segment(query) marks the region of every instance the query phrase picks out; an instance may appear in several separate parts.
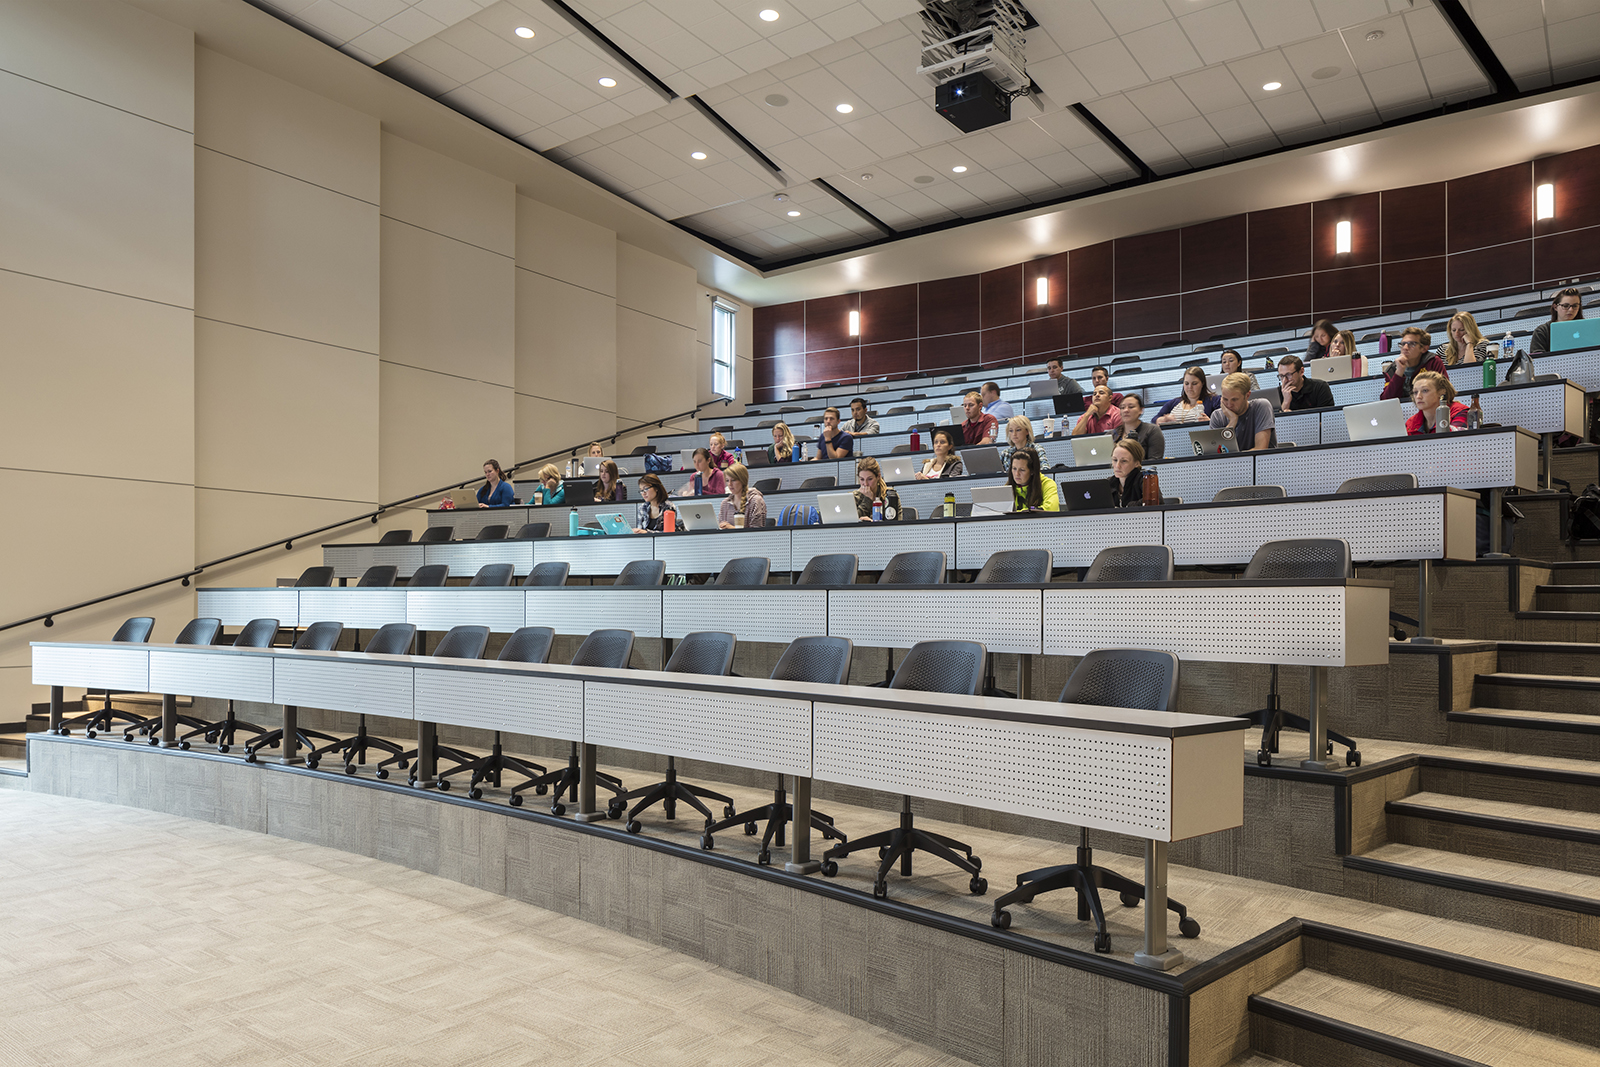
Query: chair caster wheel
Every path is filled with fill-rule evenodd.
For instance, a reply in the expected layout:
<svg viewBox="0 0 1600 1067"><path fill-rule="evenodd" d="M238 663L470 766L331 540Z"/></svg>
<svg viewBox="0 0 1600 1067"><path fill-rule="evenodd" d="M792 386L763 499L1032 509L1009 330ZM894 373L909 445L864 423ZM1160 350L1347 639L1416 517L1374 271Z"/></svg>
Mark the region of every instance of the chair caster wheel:
<svg viewBox="0 0 1600 1067"><path fill-rule="evenodd" d="M631 819L626 822L625 827L626 832L630 834L640 834L642 827L640 821L636 819Z"/></svg>
<svg viewBox="0 0 1600 1067"><path fill-rule="evenodd" d="M1120 900L1124 907L1133 908L1138 906L1142 898L1136 894L1129 892L1123 892L1120 896Z"/></svg>
<svg viewBox="0 0 1600 1067"><path fill-rule="evenodd" d="M160 746L160 737L153 735L149 737L147 744L153 747Z"/></svg>
<svg viewBox="0 0 1600 1067"><path fill-rule="evenodd" d="M608 803L607 810L607 817L614 820L620 818L625 809L625 805L615 800Z"/></svg>
<svg viewBox="0 0 1600 1067"><path fill-rule="evenodd" d="M882 900L887 898L887 886L886 881L880 879L874 882L872 888L872 895L877 899Z"/></svg>
<svg viewBox="0 0 1600 1067"><path fill-rule="evenodd" d="M723 817L726 819L731 819L736 817L737 813L733 805L729 804L723 808Z"/></svg>
<svg viewBox="0 0 1600 1067"><path fill-rule="evenodd" d="M317 759L308 757L306 761L306 765L308 769L316 770L321 762Z"/></svg>
<svg viewBox="0 0 1600 1067"><path fill-rule="evenodd" d="M538 795L546 795L548 792L548 785L540 785L534 786L534 792Z"/></svg>
<svg viewBox="0 0 1600 1067"><path fill-rule="evenodd" d="M1108 933L1097 932L1094 938L1093 948L1096 953L1111 953L1111 941Z"/></svg>
<svg viewBox="0 0 1600 1067"><path fill-rule="evenodd" d="M567 810L565 805L558 802L552 804L550 810L552 814L558 817L563 816Z"/></svg>
<svg viewBox="0 0 1600 1067"><path fill-rule="evenodd" d="M407 786L414 788L417 786L417 778L413 775L408 775L407 782Z"/></svg>
<svg viewBox="0 0 1600 1067"><path fill-rule="evenodd" d="M880 861L886 858L888 854L888 846L881 846L878 851L878 857Z"/></svg>
<svg viewBox="0 0 1600 1067"><path fill-rule="evenodd" d="M1192 918L1185 917L1180 920L1179 927L1180 934L1186 938L1197 938L1201 932L1200 924Z"/></svg>
<svg viewBox="0 0 1600 1067"><path fill-rule="evenodd" d="M714 837L710 834L702 834L700 838L700 846L702 850L711 851L714 847Z"/></svg>
<svg viewBox="0 0 1600 1067"><path fill-rule="evenodd" d="M450 783L448 779L442 778L438 778L435 782L435 787L442 792L448 792L450 788Z"/></svg>
<svg viewBox="0 0 1600 1067"><path fill-rule="evenodd" d="M1271 767L1271 755L1265 751L1258 751L1257 756L1257 760L1258 766L1267 767Z"/></svg>
<svg viewBox="0 0 1600 1067"><path fill-rule="evenodd" d="M832 878L837 876L839 870L837 862L831 859L823 859L820 865L820 871L825 877Z"/></svg>
<svg viewBox="0 0 1600 1067"><path fill-rule="evenodd" d="M218 749L219 753L225 754L229 752L231 746L227 745L218 745Z"/></svg>
<svg viewBox="0 0 1600 1067"><path fill-rule="evenodd" d="M522 794L518 793L513 793L509 799L510 806L520 808L524 803Z"/></svg>
<svg viewBox="0 0 1600 1067"><path fill-rule="evenodd" d="M1352 749L1347 756L1347 764L1352 767L1357 767L1361 766L1361 752Z"/></svg>
<svg viewBox="0 0 1600 1067"><path fill-rule="evenodd" d="M252 764L258 763L258 757L256 751L247 751L245 755L245 762Z"/></svg>
<svg viewBox="0 0 1600 1067"><path fill-rule="evenodd" d="M402 759L397 762L398 769L403 770L407 770L409 766L408 761Z"/></svg>
<svg viewBox="0 0 1600 1067"><path fill-rule="evenodd" d="M978 876L974 876L969 883L969 889L972 895L985 895L988 888L988 884L986 879Z"/></svg>
<svg viewBox="0 0 1600 1067"><path fill-rule="evenodd" d="M1005 930L1009 928L1011 924L1011 916L1008 910L997 910L992 913L990 919L991 925L995 928L1001 930Z"/></svg>
<svg viewBox="0 0 1600 1067"><path fill-rule="evenodd" d="M758 853L757 859L758 865L766 866L771 864L771 855L769 850L763 850Z"/></svg>
<svg viewBox="0 0 1600 1067"><path fill-rule="evenodd" d="M385 768L380 767L375 772L376 777L381 780L386 780L389 776L389 771Z"/></svg>
<svg viewBox="0 0 1600 1067"><path fill-rule="evenodd" d="M758 831L758 826L756 822L752 820L745 823L744 828L744 833L748 836L754 836Z"/></svg>
<svg viewBox="0 0 1600 1067"><path fill-rule="evenodd" d="M468 790L467 795L469 799L476 800L480 800L482 797L482 793L481 789L475 787Z"/></svg>
<svg viewBox="0 0 1600 1067"><path fill-rule="evenodd" d="M356 774L357 768L354 763L347 763L344 767L344 773L348 776L352 776Z"/></svg>
<svg viewBox="0 0 1600 1067"><path fill-rule="evenodd" d="M181 741L178 745L180 751L189 751L191 747L190 741Z"/></svg>
<svg viewBox="0 0 1600 1067"><path fill-rule="evenodd" d="M91 730L86 732L86 737L89 739L94 739L97 735L96 731ZM60 736L70 736L70 731L63 727L60 732Z"/></svg>

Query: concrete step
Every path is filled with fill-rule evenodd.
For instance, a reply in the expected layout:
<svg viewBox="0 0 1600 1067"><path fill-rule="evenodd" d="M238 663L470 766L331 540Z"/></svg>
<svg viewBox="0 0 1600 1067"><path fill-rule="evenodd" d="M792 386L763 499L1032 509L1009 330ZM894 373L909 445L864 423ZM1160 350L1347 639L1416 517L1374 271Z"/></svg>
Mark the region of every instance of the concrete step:
<svg viewBox="0 0 1600 1067"><path fill-rule="evenodd" d="M1434 793L1420 793L1386 804L1388 841L1454 852L1600 876L1600 813L1581 812Z"/></svg>
<svg viewBox="0 0 1600 1067"><path fill-rule="evenodd" d="M1565 675L1534 674L1501 672L1476 675L1474 679L1473 702L1478 707L1550 712L1565 715L1600 715L1600 678Z"/></svg>

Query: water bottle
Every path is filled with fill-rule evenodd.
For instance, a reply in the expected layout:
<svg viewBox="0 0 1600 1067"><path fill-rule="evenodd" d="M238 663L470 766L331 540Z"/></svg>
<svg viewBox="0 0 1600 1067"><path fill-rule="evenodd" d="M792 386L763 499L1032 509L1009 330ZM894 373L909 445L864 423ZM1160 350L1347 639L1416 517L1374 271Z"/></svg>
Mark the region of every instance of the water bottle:
<svg viewBox="0 0 1600 1067"><path fill-rule="evenodd" d="M1477 430L1482 428L1483 414L1479 400L1479 396L1475 394L1467 413L1467 429L1472 430Z"/></svg>
<svg viewBox="0 0 1600 1067"><path fill-rule="evenodd" d="M881 522L884 518L884 506L882 500L874 500L872 505L871 516L871 521L876 522Z"/></svg>
<svg viewBox="0 0 1600 1067"><path fill-rule="evenodd" d="M955 496L953 491L947 491L943 500L944 507L943 516L948 519L955 517Z"/></svg>
<svg viewBox="0 0 1600 1067"><path fill-rule="evenodd" d="M1379 354L1388 354L1391 350L1391 340L1389 335L1385 329L1384 331L1380 331L1377 350Z"/></svg>
<svg viewBox="0 0 1600 1067"><path fill-rule="evenodd" d="M920 451L920 433L915 428L910 432L909 443L909 452L916 453Z"/></svg>
<svg viewBox="0 0 1600 1067"><path fill-rule="evenodd" d="M577 507L573 506L570 510L569 515L569 537L575 537L579 536L580 524L579 512Z"/></svg>
<svg viewBox="0 0 1600 1067"><path fill-rule="evenodd" d="M570 478L573 476L574 462L570 457L566 464L565 471L565 477Z"/></svg>
<svg viewBox="0 0 1600 1067"><path fill-rule="evenodd" d="M1147 505L1160 505L1162 501L1158 472L1153 468L1145 468L1141 480L1142 504Z"/></svg>

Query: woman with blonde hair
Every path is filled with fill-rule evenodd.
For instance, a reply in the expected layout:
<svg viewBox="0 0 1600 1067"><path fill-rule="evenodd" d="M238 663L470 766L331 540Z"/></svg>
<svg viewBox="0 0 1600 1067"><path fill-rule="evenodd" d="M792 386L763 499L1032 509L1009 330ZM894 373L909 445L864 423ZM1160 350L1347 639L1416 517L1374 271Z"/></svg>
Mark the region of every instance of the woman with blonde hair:
<svg viewBox="0 0 1600 1067"><path fill-rule="evenodd" d="M900 501L897 491L886 483L882 476L881 467L876 459L866 457L857 461L858 488L853 492L859 521L872 521L873 504L881 502L883 506L883 519L888 522L900 518Z"/></svg>
<svg viewBox="0 0 1600 1067"><path fill-rule="evenodd" d="M769 464L793 462L798 459L795 439L791 430L784 421L779 421L772 428L773 444L766 448Z"/></svg>
<svg viewBox="0 0 1600 1067"><path fill-rule="evenodd" d="M1406 422L1407 435L1421 435L1443 433L1467 429L1468 406L1456 400L1456 389L1448 376L1429 370L1416 372L1412 384L1411 398L1417 410Z"/></svg>
<svg viewBox="0 0 1600 1067"><path fill-rule="evenodd" d="M763 494L758 490L750 487L748 469L742 464L735 462L729 465L723 473L727 495L720 506L719 517L719 529L737 529L736 517L743 515L744 528L759 529L766 525L767 510Z"/></svg>
<svg viewBox="0 0 1600 1067"><path fill-rule="evenodd" d="M1494 342L1485 338L1471 313L1462 311L1452 316L1447 325L1448 342L1441 344L1434 352L1447 366L1478 362L1487 356L1496 346Z"/></svg>
<svg viewBox="0 0 1600 1067"><path fill-rule="evenodd" d="M535 506L559 504L564 502L565 486L562 479L560 470L553 464L546 463L536 474L540 487L535 489L532 502Z"/></svg>
<svg viewBox="0 0 1600 1067"><path fill-rule="evenodd" d="M1031 420L1023 415L1014 415L1006 422L1005 431L1009 446L1002 454L1002 469L1009 470L1011 457L1022 448L1038 451Z"/></svg>
<svg viewBox="0 0 1600 1067"><path fill-rule="evenodd" d="M1337 357L1342 356L1348 358L1358 355L1356 338L1350 330L1340 330L1335 335L1329 346L1328 357Z"/></svg>

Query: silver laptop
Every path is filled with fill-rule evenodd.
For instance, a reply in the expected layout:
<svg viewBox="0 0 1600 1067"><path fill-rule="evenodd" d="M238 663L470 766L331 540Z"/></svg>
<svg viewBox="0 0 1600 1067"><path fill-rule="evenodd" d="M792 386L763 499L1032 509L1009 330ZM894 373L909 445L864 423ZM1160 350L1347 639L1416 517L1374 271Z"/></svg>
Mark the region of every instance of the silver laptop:
<svg viewBox="0 0 1600 1067"><path fill-rule="evenodd" d="M1007 514L1013 510L1015 497L1011 485L1000 485L1002 486L975 487L970 490L974 514Z"/></svg>
<svg viewBox="0 0 1600 1067"><path fill-rule="evenodd" d="M1038 400L1043 399L1053 399L1059 391L1059 382L1055 379L1047 378L1043 380L1030 381L1030 399Z"/></svg>
<svg viewBox="0 0 1600 1067"><path fill-rule="evenodd" d="M853 491L821 493L817 495L817 504L822 524L856 523L859 519Z"/></svg>
<svg viewBox="0 0 1600 1067"><path fill-rule="evenodd" d="M1108 434L1072 438L1074 465L1080 467L1106 465L1110 463L1114 441Z"/></svg>
<svg viewBox="0 0 1600 1067"><path fill-rule="evenodd" d="M880 466L885 481L892 483L896 482L913 480L917 471L921 470L921 463L901 456L881 459Z"/></svg>
<svg viewBox="0 0 1600 1067"><path fill-rule="evenodd" d="M1350 440L1355 441L1384 438L1402 437L1406 435L1401 403L1398 397L1374 402L1346 406L1343 410Z"/></svg>
<svg viewBox="0 0 1600 1067"><path fill-rule="evenodd" d="M721 501L722 497L704 497L678 501L674 505L677 515L677 523L688 531L705 530L714 530L718 528Z"/></svg>
<svg viewBox="0 0 1600 1067"><path fill-rule="evenodd" d="M694 470L693 459L694 449L682 449L680 452L680 470Z"/></svg>
<svg viewBox="0 0 1600 1067"><path fill-rule="evenodd" d="M1219 373L1205 375L1209 390L1214 395L1219 393L1222 381L1225 375Z"/></svg>
<svg viewBox="0 0 1600 1067"><path fill-rule="evenodd" d="M967 420L964 405L958 405L950 408L950 425L959 425Z"/></svg>
<svg viewBox="0 0 1600 1067"><path fill-rule="evenodd" d="M969 476L1003 473L1001 465L999 448L994 446L984 446L973 448L963 449L959 451L963 466L963 474Z"/></svg>
<svg viewBox="0 0 1600 1067"><path fill-rule="evenodd" d="M449 491L446 495L453 501L456 509L478 509L477 489L457 489Z"/></svg>
<svg viewBox="0 0 1600 1067"><path fill-rule="evenodd" d="M1346 355L1312 360L1305 364L1305 372L1307 377L1328 381L1346 380L1352 377L1352 359Z"/></svg>

